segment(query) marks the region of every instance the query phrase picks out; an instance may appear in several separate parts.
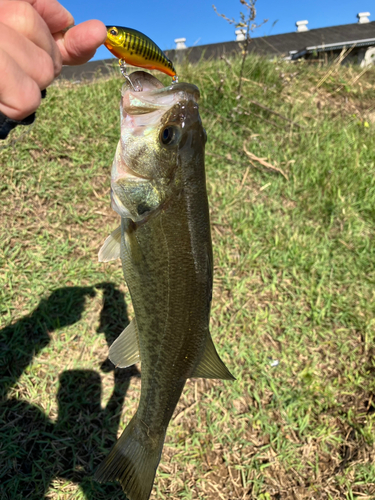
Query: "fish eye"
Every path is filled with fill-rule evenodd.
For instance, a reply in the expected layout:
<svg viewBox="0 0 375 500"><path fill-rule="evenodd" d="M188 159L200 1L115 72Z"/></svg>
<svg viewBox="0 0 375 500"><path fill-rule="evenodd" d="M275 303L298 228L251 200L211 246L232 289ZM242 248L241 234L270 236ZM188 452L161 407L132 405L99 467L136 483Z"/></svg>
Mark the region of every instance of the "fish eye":
<svg viewBox="0 0 375 500"><path fill-rule="evenodd" d="M118 34L118 30L115 28L113 28L110 30L110 34L114 36L117 36Z"/></svg>
<svg viewBox="0 0 375 500"><path fill-rule="evenodd" d="M160 135L160 139L163 145L168 146L173 146L177 144L180 140L180 129L175 126L171 125L167 125L167 126L163 128Z"/></svg>

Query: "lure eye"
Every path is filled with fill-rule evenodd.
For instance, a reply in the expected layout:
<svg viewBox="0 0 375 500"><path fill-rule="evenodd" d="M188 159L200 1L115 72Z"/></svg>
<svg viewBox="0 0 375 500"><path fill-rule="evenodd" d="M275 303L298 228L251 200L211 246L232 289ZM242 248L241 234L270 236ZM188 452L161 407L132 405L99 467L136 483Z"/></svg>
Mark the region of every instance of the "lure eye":
<svg viewBox="0 0 375 500"><path fill-rule="evenodd" d="M175 126L170 125L161 130L160 139L163 145L168 146L173 146L177 144L180 140L180 130Z"/></svg>
<svg viewBox="0 0 375 500"><path fill-rule="evenodd" d="M110 34L114 36L117 36L118 34L118 30L115 28L113 28L110 30Z"/></svg>

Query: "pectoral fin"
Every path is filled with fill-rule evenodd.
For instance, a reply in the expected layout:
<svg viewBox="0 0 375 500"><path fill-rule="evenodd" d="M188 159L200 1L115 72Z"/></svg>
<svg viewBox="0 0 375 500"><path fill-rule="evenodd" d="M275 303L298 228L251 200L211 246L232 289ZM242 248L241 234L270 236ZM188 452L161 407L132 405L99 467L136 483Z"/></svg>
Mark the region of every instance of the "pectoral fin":
<svg viewBox="0 0 375 500"><path fill-rule="evenodd" d="M106 239L104 243L99 252L98 257L99 262L108 262L116 259L120 257L121 232L121 231L121 226L117 227Z"/></svg>
<svg viewBox="0 0 375 500"><path fill-rule="evenodd" d="M109 358L116 367L125 368L130 366L140 361L138 332L135 320L132 320L130 323L110 347L109 352Z"/></svg>
<svg viewBox="0 0 375 500"><path fill-rule="evenodd" d="M130 219L122 218L122 226L124 234L125 253L128 259L135 264L139 265L143 258L142 251L136 236L136 224Z"/></svg>
<svg viewBox="0 0 375 500"><path fill-rule="evenodd" d="M191 377L204 378L216 379L229 380L235 380L235 378L229 371L219 356L214 345L210 334L208 334L204 354L199 364L195 369Z"/></svg>

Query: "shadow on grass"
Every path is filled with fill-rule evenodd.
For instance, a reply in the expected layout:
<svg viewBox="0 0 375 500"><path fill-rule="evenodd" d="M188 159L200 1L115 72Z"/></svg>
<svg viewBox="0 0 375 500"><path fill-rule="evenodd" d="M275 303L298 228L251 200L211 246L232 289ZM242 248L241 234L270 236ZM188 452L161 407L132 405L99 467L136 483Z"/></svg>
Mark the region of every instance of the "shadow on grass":
<svg viewBox="0 0 375 500"><path fill-rule="evenodd" d="M102 283L93 287L67 287L54 291L48 299L43 299L34 312L0 331L1 350L0 367L0 499L4 500L53 498L51 491L47 498L46 493L53 479L68 480L80 485L88 500L111 499L125 499L119 485L99 485L91 479L93 472L108 451L115 442L123 405L131 376L139 375L135 367L124 370L115 370L109 360L101 366L104 371L114 370L114 389L105 409L101 409L101 379L99 374L91 370L71 370L60 373L58 395L58 415L56 421L51 421L39 407L18 399L6 399L6 393L16 382L35 355L49 343L52 331L79 321L84 310L86 296L93 297L99 288L103 290L103 304L98 332L105 334L108 344L112 343L128 322L126 307L123 294L110 283ZM63 490L70 488L68 483Z"/></svg>
<svg viewBox="0 0 375 500"><path fill-rule="evenodd" d="M79 321L84 310L86 296L95 297L95 287L65 287L56 290L46 299L42 299L36 309L30 314L25 316L15 323L0 330L0 400L5 397L10 387L14 385L35 356L50 343L50 333L56 330L73 324Z"/></svg>

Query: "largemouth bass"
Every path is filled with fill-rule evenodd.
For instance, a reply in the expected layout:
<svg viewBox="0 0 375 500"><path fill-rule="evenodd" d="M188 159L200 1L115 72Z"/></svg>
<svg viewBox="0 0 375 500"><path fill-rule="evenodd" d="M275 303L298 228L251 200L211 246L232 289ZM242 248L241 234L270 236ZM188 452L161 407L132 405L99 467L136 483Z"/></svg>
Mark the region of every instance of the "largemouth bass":
<svg viewBox="0 0 375 500"><path fill-rule="evenodd" d="M138 31L130 28L118 26L106 26L107 30L107 38L104 44L109 51L119 59L123 60L127 63L134 66L149 69L156 69L172 77L177 74L172 62L156 44L149 37Z"/></svg>
<svg viewBox="0 0 375 500"><path fill-rule="evenodd" d="M201 122L198 109L199 90L195 85L180 83L164 88L157 78L140 71L131 74L130 78L134 88L143 88L138 92L132 91L129 83L123 86L121 102L121 135L112 168L112 206L121 217L121 226L108 237L99 253L99 261L109 261L121 257L125 279L129 288L134 308L135 318L110 348L109 357L116 366L125 367L141 361L141 394L138 409L112 450L96 472L95 479L101 482L119 480L129 500L147 500L150 496L168 425L187 379L191 377L234 379L217 354L209 330L209 321L213 281L213 262L204 163L206 135Z"/></svg>

